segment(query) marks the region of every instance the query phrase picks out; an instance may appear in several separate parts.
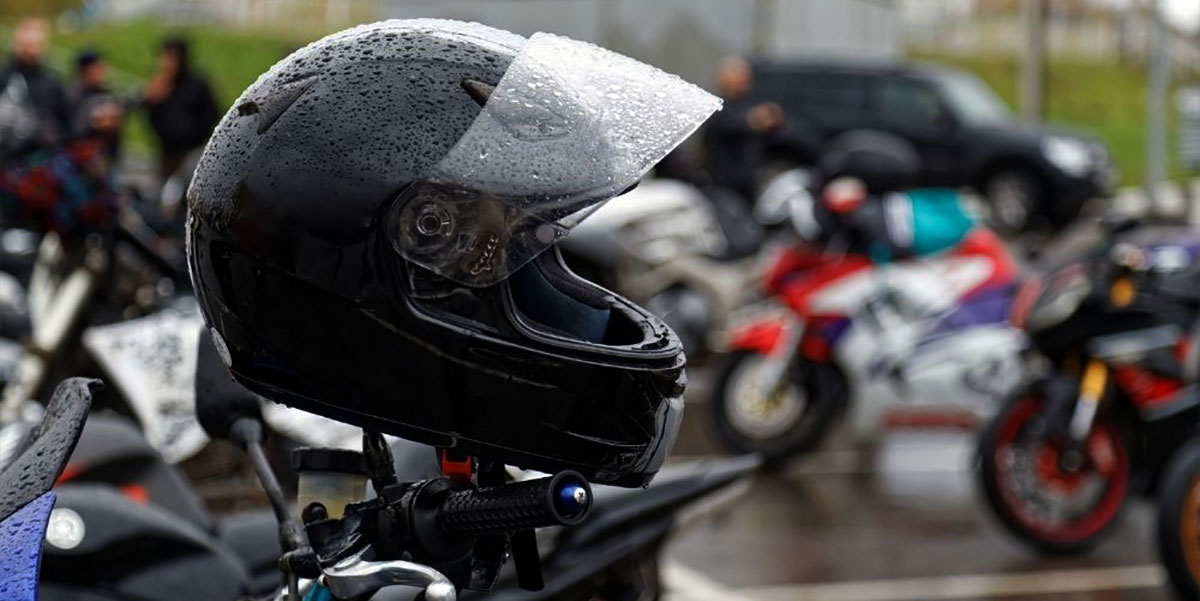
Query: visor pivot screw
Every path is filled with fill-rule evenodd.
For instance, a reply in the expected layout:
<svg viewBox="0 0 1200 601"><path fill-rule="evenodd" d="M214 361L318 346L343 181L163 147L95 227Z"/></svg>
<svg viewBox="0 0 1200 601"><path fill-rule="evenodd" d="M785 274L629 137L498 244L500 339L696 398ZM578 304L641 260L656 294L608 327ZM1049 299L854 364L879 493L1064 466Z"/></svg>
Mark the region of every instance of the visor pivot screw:
<svg viewBox="0 0 1200 601"><path fill-rule="evenodd" d="M539 243L548 244L554 241L557 236L554 228L546 224L542 224L537 227L535 231L535 235Z"/></svg>
<svg viewBox="0 0 1200 601"><path fill-rule="evenodd" d="M431 204L423 207L416 220L416 228L421 235L431 236L442 233L450 224L450 220L444 209Z"/></svg>

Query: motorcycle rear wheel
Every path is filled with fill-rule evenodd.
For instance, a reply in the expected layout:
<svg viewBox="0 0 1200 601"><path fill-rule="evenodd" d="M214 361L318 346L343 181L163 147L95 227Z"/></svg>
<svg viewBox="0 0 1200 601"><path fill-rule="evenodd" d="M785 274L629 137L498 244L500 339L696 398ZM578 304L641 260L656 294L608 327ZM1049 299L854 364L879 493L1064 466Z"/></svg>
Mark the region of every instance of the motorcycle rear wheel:
<svg viewBox="0 0 1200 601"><path fill-rule="evenodd" d="M773 400L753 399L747 401L740 395L755 394L756 390L744 390L745 379L754 377L754 371L765 357L756 351L743 350L727 355L721 365L714 385L710 407L713 428L720 442L731 451L739 454L760 453L768 465L779 465L797 454L814 450L826 437L848 401L848 388L840 371L830 364L802 361L792 370L782 398ZM752 418L746 418L748 404L772 405L771 414L758 416L761 427L754 427Z"/></svg>
<svg viewBox="0 0 1200 601"><path fill-rule="evenodd" d="M1177 451L1168 464L1159 493L1157 535L1158 550L1172 586L1180 598L1186 601L1200 601L1200 438L1193 438Z"/></svg>
<svg viewBox="0 0 1200 601"><path fill-rule="evenodd" d="M1044 553L1069 554L1084 552L1099 544L1113 529L1118 522L1130 493L1131 465L1127 443L1109 413L1098 415L1085 445L1085 466L1073 472L1064 472L1059 465L1061 445L1057 440L1040 439L1030 433L1031 429L1048 426L1036 423L1043 413L1044 399L1038 395L1022 394L1005 405L984 431L979 448L981 485L988 504L1003 525L1022 542ZM1094 489L1100 487L1098 498L1092 500L1082 512L1064 519L1059 514L1073 509L1070 505L1082 498L1074 496ZM1019 490L1023 486L1034 490Z"/></svg>

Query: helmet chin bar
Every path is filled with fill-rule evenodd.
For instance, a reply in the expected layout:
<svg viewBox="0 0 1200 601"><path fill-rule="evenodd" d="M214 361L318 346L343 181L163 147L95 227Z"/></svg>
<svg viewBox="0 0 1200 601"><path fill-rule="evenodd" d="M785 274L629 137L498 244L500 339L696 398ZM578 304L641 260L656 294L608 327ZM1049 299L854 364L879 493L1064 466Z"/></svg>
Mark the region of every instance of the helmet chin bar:
<svg viewBox="0 0 1200 601"><path fill-rule="evenodd" d="M416 482L400 482L394 470L391 453L381 433L364 431L362 460L376 497L347 503L340 515L333 515L327 505L338 506L336 501L309 500L299 513L310 546L286 553L279 563L292 583L301 578L319 581L339 599L367 598L383 587L398 584L421 587L430 601L451 601L457 589L491 590L507 557L512 554L519 586L533 591L542 588L541 568L534 532L537 527L578 525L587 515L593 498L588 483L576 472L564 471L550 477L508 484L503 464L458 453L451 449L439 449L444 476ZM311 461L300 477L320 476ZM332 451L345 465L346 451Z"/></svg>

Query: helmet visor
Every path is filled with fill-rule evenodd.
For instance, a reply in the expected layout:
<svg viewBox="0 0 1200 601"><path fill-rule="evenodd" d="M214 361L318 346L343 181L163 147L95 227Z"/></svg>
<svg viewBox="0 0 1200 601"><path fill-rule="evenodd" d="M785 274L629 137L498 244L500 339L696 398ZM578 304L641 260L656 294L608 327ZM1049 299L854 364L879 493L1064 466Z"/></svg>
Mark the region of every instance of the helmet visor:
<svg viewBox="0 0 1200 601"><path fill-rule="evenodd" d="M565 236L579 222L606 201L631 186L720 107L720 100L698 87L658 69L591 44L540 32L531 37L489 94L483 108L467 131L419 182L407 188L393 206L388 222L393 245L406 259L468 286L486 286L502 280Z"/></svg>

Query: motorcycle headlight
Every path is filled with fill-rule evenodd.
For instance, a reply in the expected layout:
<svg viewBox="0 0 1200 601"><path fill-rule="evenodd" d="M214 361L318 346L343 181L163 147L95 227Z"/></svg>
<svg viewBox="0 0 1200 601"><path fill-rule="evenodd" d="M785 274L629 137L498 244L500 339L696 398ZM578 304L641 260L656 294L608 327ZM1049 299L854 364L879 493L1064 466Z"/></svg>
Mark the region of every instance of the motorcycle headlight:
<svg viewBox="0 0 1200 601"><path fill-rule="evenodd" d="M1029 311L1028 316L1024 321L1026 330L1030 332L1038 332L1059 324L1071 317L1092 291L1091 280L1081 265L1073 265L1059 271L1051 277Z"/></svg>
<svg viewBox="0 0 1200 601"><path fill-rule="evenodd" d="M1046 160L1065 173L1077 177L1085 175L1091 166L1092 161L1088 145L1082 141L1070 138L1051 136L1042 140L1041 151Z"/></svg>

